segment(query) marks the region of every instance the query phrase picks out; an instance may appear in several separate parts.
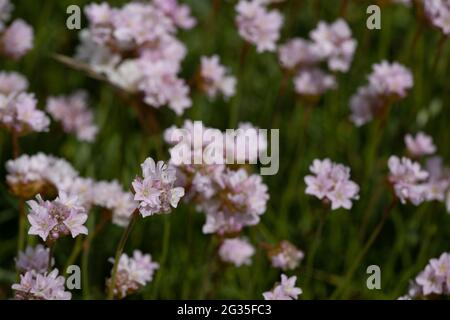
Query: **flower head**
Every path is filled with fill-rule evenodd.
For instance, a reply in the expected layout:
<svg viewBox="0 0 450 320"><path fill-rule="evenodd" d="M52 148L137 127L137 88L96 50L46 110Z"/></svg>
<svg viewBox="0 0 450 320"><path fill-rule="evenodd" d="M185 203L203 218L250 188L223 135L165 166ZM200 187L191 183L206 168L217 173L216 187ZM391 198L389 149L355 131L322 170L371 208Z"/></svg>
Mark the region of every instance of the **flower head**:
<svg viewBox="0 0 450 320"><path fill-rule="evenodd" d="M58 270L55 269L49 273L40 274L35 272L34 270L26 272L26 273L20 276L20 283L12 285L12 289L15 290L15 299L20 300L71 300L71 293L65 290L65 280L63 276L58 276Z"/></svg>
<svg viewBox="0 0 450 320"><path fill-rule="evenodd" d="M225 239L219 249L219 255L222 261L234 264L235 266L239 267L243 265L251 265L251 258L255 251L254 247L246 239L234 238L232 239Z"/></svg>
<svg viewBox="0 0 450 320"><path fill-rule="evenodd" d="M304 257L304 253L288 241L282 241L279 245L269 251L269 255L271 263L274 268L279 268L285 271L288 270L292 270L298 267L298 266Z"/></svg>
<svg viewBox="0 0 450 320"><path fill-rule="evenodd" d="M0 37L0 50L6 56L14 59L18 59L25 55L33 46L33 29L26 23L22 19L17 19L8 27Z"/></svg>
<svg viewBox="0 0 450 320"><path fill-rule="evenodd" d="M411 71L402 65L396 62L390 63L386 61L382 61L382 62L373 66L373 71L371 75L369 75L369 82L372 87L379 94L386 97L395 97L404 98L406 95L408 90L412 88L413 84L413 77Z"/></svg>
<svg viewBox="0 0 450 320"><path fill-rule="evenodd" d="M418 132L415 137L409 134L405 136L405 143L410 154L416 157L433 154L436 150L436 146L433 143L432 137L427 135L422 132Z"/></svg>
<svg viewBox="0 0 450 320"><path fill-rule="evenodd" d="M44 274L48 269L49 253L49 249L44 247L44 246L39 244L35 248L28 246L24 252L19 252L18 258L16 260L16 267L18 271L22 274L30 271L34 271L39 274Z"/></svg>
<svg viewBox="0 0 450 320"><path fill-rule="evenodd" d="M295 287L296 282L297 278L296 276L288 277L284 274L281 275L281 283L276 283L274 288L270 291L263 293L264 300L297 300L298 296L302 294L302 289Z"/></svg>
<svg viewBox="0 0 450 320"><path fill-rule="evenodd" d="M226 98L233 96L235 92L236 78L228 74L228 70L220 64L219 57L220 56L214 55L210 57L202 56L201 59L201 70L200 74L202 87L210 98L215 98L219 92Z"/></svg>

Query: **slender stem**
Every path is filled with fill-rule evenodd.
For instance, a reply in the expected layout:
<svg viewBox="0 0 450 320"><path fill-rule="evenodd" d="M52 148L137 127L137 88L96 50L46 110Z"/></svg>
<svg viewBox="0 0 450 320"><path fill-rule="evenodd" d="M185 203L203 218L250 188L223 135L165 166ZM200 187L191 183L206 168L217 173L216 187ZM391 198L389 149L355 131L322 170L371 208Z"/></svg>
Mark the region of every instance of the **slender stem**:
<svg viewBox="0 0 450 320"><path fill-rule="evenodd" d="M138 209L137 211L136 209L133 213L131 218L127 227L124 231L120 240L118 246L116 250L114 263L111 276L111 281L110 285L108 289L108 297L107 295L108 300L113 300L114 298L114 289L116 277L118 266L119 261L125 246L127 240L136 221L139 215Z"/></svg>
<svg viewBox="0 0 450 320"><path fill-rule="evenodd" d="M340 12L339 13L341 17L345 18L346 16L349 3L349 0L341 0Z"/></svg>
<svg viewBox="0 0 450 320"><path fill-rule="evenodd" d="M157 298L158 293L161 279L163 274L162 270L164 270L164 266L166 262L168 254L170 238L171 226L171 220L169 216L167 216L164 222L163 239L162 248L162 252L160 262L160 268L157 274L154 287L153 293L155 298Z"/></svg>
<svg viewBox="0 0 450 320"><path fill-rule="evenodd" d="M445 42L447 38L448 37L444 34L442 34L437 47L437 51L431 70L432 77L435 73L443 52Z"/></svg>
<svg viewBox="0 0 450 320"><path fill-rule="evenodd" d="M49 250L48 259L47 271L50 272L51 272L52 268L52 259L54 254L54 250L56 243L53 243L48 245Z"/></svg>
<svg viewBox="0 0 450 320"><path fill-rule="evenodd" d="M23 250L25 245L25 239L26 235L25 233L26 223L25 206L25 202L23 198L19 198L19 208L18 239L17 252L19 252ZM14 131L13 131L11 136L12 140L12 148L13 158L15 159L19 157L20 153L20 147L19 138L18 134Z"/></svg>
<svg viewBox="0 0 450 320"><path fill-rule="evenodd" d="M389 206L384 210L383 215L380 221L375 228L368 239L363 248L357 256L344 279L340 287L338 287L332 296L332 299L336 299L337 295L344 291L353 276L354 273L360 264L362 260L367 253L370 248L377 238L384 226L390 215L390 214L395 207L397 203L398 199L394 196Z"/></svg>

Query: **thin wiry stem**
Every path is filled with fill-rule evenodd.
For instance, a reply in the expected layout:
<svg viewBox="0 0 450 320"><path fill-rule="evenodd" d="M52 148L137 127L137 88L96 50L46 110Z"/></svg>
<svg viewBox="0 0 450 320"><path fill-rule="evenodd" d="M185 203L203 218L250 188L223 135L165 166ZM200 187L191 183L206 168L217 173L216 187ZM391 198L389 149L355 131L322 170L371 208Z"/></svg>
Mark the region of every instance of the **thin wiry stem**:
<svg viewBox="0 0 450 320"><path fill-rule="evenodd" d="M120 240L118 246L116 250L114 263L111 276L111 281L108 289L108 293L107 297L109 301L114 299L114 289L117 272L118 266L119 261L124 249L127 240L137 219L139 215L139 211L135 210L132 215L128 225L124 231Z"/></svg>

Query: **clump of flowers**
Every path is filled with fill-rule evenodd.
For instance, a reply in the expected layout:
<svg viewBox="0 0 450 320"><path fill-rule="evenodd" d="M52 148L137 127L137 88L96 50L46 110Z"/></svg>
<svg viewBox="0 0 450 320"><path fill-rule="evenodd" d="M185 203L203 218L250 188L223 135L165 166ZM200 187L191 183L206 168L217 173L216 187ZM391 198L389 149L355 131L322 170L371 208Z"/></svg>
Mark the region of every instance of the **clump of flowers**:
<svg viewBox="0 0 450 320"><path fill-rule="evenodd" d="M203 228L203 233L218 233L222 234L239 232L243 227L257 224L265 211L268 198L267 187L263 182L261 176L254 174L250 174L242 167L231 166L231 164L251 162L261 149L267 148L267 142L258 135L256 130L248 124L243 124L242 128L249 130L249 135L253 137L254 143L247 148L248 144L245 139L239 139L240 135L227 135L216 129L206 128L200 123L193 123L187 120L182 128L171 127L165 133L165 140L173 146L171 150L171 161L177 169L178 183L186 189L186 199L194 202L199 210L206 214L206 222ZM196 157L204 155L202 161L196 162ZM209 158L209 150L216 156ZM245 136L243 131L241 135Z"/></svg>
<svg viewBox="0 0 450 320"><path fill-rule="evenodd" d="M430 155L436 152L436 146L434 145L432 137L427 135L422 132L418 132L415 137L409 134L405 136L404 140L409 153L414 157L418 157L426 155Z"/></svg>
<svg viewBox="0 0 450 320"><path fill-rule="evenodd" d="M159 268L159 264L153 261L150 254L143 254L140 250L135 250L132 257L127 256L126 254L122 254L119 260L114 286L114 296L120 299L136 292L152 281L154 272ZM107 279L107 285L109 288L112 284L111 279ZM109 260L114 264L114 259L112 258Z"/></svg>
<svg viewBox="0 0 450 320"><path fill-rule="evenodd" d="M278 268L284 271L292 270L298 267L304 257L304 253L291 243L287 241L282 241L276 246L268 250L268 255L272 265L274 268Z"/></svg>
<svg viewBox="0 0 450 320"><path fill-rule="evenodd" d="M295 91L301 96L317 99L327 91L337 88L337 84L334 76L323 71L320 67L321 62L326 61L329 70L336 72L347 72L352 62L357 43L352 37L351 30L344 19L339 19L330 24L320 21L316 28L310 32L310 40L299 38L293 38L280 47L278 53L280 62L283 68L287 70L289 74L294 74L294 79Z"/></svg>
<svg viewBox="0 0 450 320"><path fill-rule="evenodd" d="M446 0L424 0L423 3L425 13L428 19L433 26L439 29L446 35L450 35L450 1Z"/></svg>
<svg viewBox="0 0 450 320"><path fill-rule="evenodd" d="M74 238L80 234L87 234L88 230L84 225L87 219L86 211L84 207L80 206L76 197L70 197L64 193L60 193L58 197L53 201L43 200L40 195L36 196L37 200L31 200L27 202L30 208L30 212L27 217L31 225L28 233L31 235L38 235L50 245L57 241L60 237L65 236L70 234Z"/></svg>
<svg viewBox="0 0 450 320"><path fill-rule="evenodd" d="M166 105L178 114L182 114L185 109L191 106L191 101L189 97L189 89L185 81L178 76L181 62L186 54L186 48L175 36L177 28L188 29L194 26L195 21L190 15L189 7L180 5L174 0L169 1L154 1L150 3L144 3L134 2L126 4L120 8L110 7L107 3L97 4L91 4L85 7L85 11L89 24L88 28L81 31L80 36L81 43L77 50L76 58L81 61L87 63L92 70L106 77L110 82L126 91L144 96L143 101L150 106L157 108Z"/></svg>
<svg viewBox="0 0 450 320"><path fill-rule="evenodd" d="M26 22L21 19L16 19L8 26L5 24L10 20L13 7L9 0L0 0L0 54L13 59L18 59L24 56L33 46L33 40L34 36L32 27L27 24Z"/></svg>
<svg viewBox="0 0 450 320"><path fill-rule="evenodd" d="M60 122L65 132L75 134L79 140L91 142L95 139L98 129L94 122L93 112L88 108L87 99L88 97L87 92L81 90L67 96L48 97L46 109L54 119Z"/></svg>
<svg viewBox="0 0 450 320"><path fill-rule="evenodd" d="M204 56L201 57L201 71L200 69L201 85L202 89L206 92L209 98L214 98L220 93L226 98L230 98L235 94L236 78L230 75L228 70L220 64L219 55L214 55L210 57Z"/></svg>
<svg viewBox="0 0 450 320"><path fill-rule="evenodd" d="M359 186L350 179L350 168L340 164L334 163L329 159L320 160L316 159L310 167L310 170L313 175L309 175L305 177L305 182L307 186L306 190L306 194L312 195L322 200L327 203L331 203L331 209L334 210L339 208L352 209L352 200L357 200L359 197Z"/></svg>
<svg viewBox="0 0 450 320"><path fill-rule="evenodd" d="M41 274L34 271L28 271L24 274L20 276L20 283L14 284L13 283L12 288L15 292L15 300L71 300L71 293L65 290L65 280L63 276L58 276L58 270L55 269L49 273L45 273Z"/></svg>
<svg viewBox="0 0 450 320"><path fill-rule="evenodd" d="M225 239L221 245L219 249L219 255L222 261L233 264L237 267L244 265L251 265L251 257L254 255L255 251L254 247L250 244L248 240L243 238L233 238L231 239Z"/></svg>
<svg viewBox="0 0 450 320"><path fill-rule="evenodd" d="M180 199L184 196L184 187L175 187L174 184L176 180L176 170L162 161L155 162L152 158L147 158L141 166L142 168L142 177L136 177L132 184L135 193L134 196L134 200L139 202L138 208L142 216L144 217L156 214L170 213L172 207L176 208Z"/></svg>
<svg viewBox="0 0 450 320"><path fill-rule="evenodd" d="M284 274L281 274L281 283L276 283L273 289L269 291L263 293L264 300L297 300L298 296L302 294L302 289L295 286L297 278L296 276L288 277Z"/></svg>
<svg viewBox="0 0 450 320"><path fill-rule="evenodd" d="M350 100L351 118L352 122L359 126L371 121L374 117L381 117L386 114L386 110L394 102L402 99L406 97L407 93L413 86L413 77L411 71L397 62L391 63L383 61L373 66L373 72L368 76L369 84L359 88L356 94L352 96Z"/></svg>
<svg viewBox="0 0 450 320"><path fill-rule="evenodd" d="M49 253L49 249L44 247L44 246L40 244L35 247L28 246L24 252L19 252L18 257L16 260L16 268L21 274L25 273L29 271L33 271L39 274L44 274L48 269Z"/></svg>
<svg viewBox="0 0 450 320"><path fill-rule="evenodd" d="M268 10L261 1L255 0L248 1L244 0L240 0L235 8L237 15L235 20L238 28L239 35L246 41L256 46L258 52L271 51L275 51L277 42L280 34L280 29L283 23L283 17L278 10Z"/></svg>
<svg viewBox="0 0 450 320"><path fill-rule="evenodd" d="M404 300L419 299L433 299L438 298L441 296L446 296L450 295L450 254L444 251L439 258L434 258L429 261L424 270L419 273L419 274L411 284L407 295L400 298Z"/></svg>
<svg viewBox="0 0 450 320"><path fill-rule="evenodd" d="M28 81L20 74L13 72L0 72L0 102L0 125L12 132L18 135L23 135L33 131L38 132L47 131L50 122L45 113L37 109L37 101L32 93L24 92L28 87Z"/></svg>
<svg viewBox="0 0 450 320"><path fill-rule="evenodd" d="M76 177L78 177L78 172L66 160L42 153L30 156L25 154L13 160L6 161L6 168L7 174L6 179L9 187L12 193L20 198L29 199L38 194L47 195L51 196L56 194L60 191L68 191Z"/></svg>

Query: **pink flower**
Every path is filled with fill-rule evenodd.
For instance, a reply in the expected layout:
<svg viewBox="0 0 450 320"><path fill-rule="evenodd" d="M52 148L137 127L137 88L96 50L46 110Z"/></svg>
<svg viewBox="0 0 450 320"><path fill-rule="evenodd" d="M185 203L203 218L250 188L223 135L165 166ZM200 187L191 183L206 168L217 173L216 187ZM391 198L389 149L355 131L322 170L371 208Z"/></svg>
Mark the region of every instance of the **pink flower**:
<svg viewBox="0 0 450 320"><path fill-rule="evenodd" d="M29 271L20 276L20 283L12 285L12 289L15 290L15 300L71 300L71 293L65 290L64 286L65 284L65 280L63 276L58 276L58 270L56 269L49 273L39 274L34 271Z"/></svg>
<svg viewBox="0 0 450 320"><path fill-rule="evenodd" d="M292 270L298 267L298 266L304 257L304 253L300 250L297 249L294 245L287 241L283 241L275 248L274 248L272 252L269 252L271 263L274 268L279 268L285 271L288 270Z"/></svg>
<svg viewBox="0 0 450 320"><path fill-rule="evenodd" d="M142 167L143 177L136 177L132 184L134 191L135 191L134 200L140 202L138 207L141 214L144 217L156 214L169 213L171 212L171 207L176 208L180 199L184 196L184 188L180 187L173 187L176 180L175 171L172 167L167 166L163 161L154 162L153 158L147 158L141 166Z"/></svg>
<svg viewBox="0 0 450 320"><path fill-rule="evenodd" d="M0 95L7 96L14 93L18 93L27 90L28 86L28 82L26 78L22 75L16 72L5 72L1 71L0 74Z"/></svg>
<svg viewBox="0 0 450 320"><path fill-rule="evenodd" d="M318 54L315 47L311 41L300 38L293 38L284 44L280 46L278 52L279 60L283 68L290 70L294 70L300 67L310 67L314 65L319 62L322 58Z"/></svg>
<svg viewBox="0 0 450 320"><path fill-rule="evenodd" d="M277 283L272 291L265 292L263 295L265 300L297 300L298 296L302 294L302 289L295 287L297 277L293 276L289 278L283 273L281 276L281 283Z"/></svg>
<svg viewBox="0 0 450 320"><path fill-rule="evenodd" d="M12 58L17 59L21 58L24 55L33 47L33 29L26 23L23 20L19 19L13 22L4 32L0 39L0 47L5 55Z"/></svg>
<svg viewBox="0 0 450 320"><path fill-rule="evenodd" d="M388 97L397 97L404 98L406 95L408 90L413 87L413 77L411 72L406 68L397 62L391 63L383 60L382 62L373 66L373 71L371 75L369 75L369 82L372 87L380 95Z"/></svg>
<svg viewBox="0 0 450 320"><path fill-rule="evenodd" d="M140 250L135 250L132 257L127 256L126 254L122 254L119 261L114 286L114 295L120 299L125 297L130 294L134 293L147 284L152 281L154 272L159 268L159 264L152 261L152 258L150 254L142 254ZM111 287L111 279L107 279L107 285ZM114 259L112 257L109 262L114 263Z"/></svg>
<svg viewBox="0 0 450 320"><path fill-rule="evenodd" d="M344 19L339 19L331 24L328 24L321 21L315 30L311 31L310 36L314 43L316 49L315 50L320 56L328 60L328 67L334 71L346 72L349 70L357 44L356 40L353 39L351 30Z"/></svg>
<svg viewBox="0 0 450 320"><path fill-rule="evenodd" d="M425 155L429 155L436 152L436 147L433 143L432 137L427 135L422 132L418 132L415 137L409 134L405 135L405 143L410 154L417 157Z"/></svg>
<svg viewBox="0 0 450 320"><path fill-rule="evenodd" d="M38 132L47 131L50 122L46 114L36 108L37 103L34 94L25 93L24 91L17 94L10 94L9 96L5 97L0 94L0 123L8 129L19 134L25 134L34 131Z"/></svg>
<svg viewBox="0 0 450 320"><path fill-rule="evenodd" d="M415 205L417 205L424 201L426 193L426 188L423 182L429 177L429 173L423 170L422 169L419 163L411 161L410 159L404 157L400 159L395 156L391 156L388 161L389 170L390 170L389 180L393 185L396 194L403 204L410 200Z"/></svg>
<svg viewBox="0 0 450 320"><path fill-rule="evenodd" d="M9 0L0 0L0 32L2 32L5 27L5 23L10 19L12 10L13 10L13 6L10 2Z"/></svg>
<svg viewBox="0 0 450 320"><path fill-rule="evenodd" d="M242 0L235 7L237 13L236 22L240 36L245 40L252 44L256 45L258 52L271 51L275 51L276 47L276 43L279 38L279 34L283 21L282 15L276 10L268 10L257 0L248 1Z"/></svg>
<svg viewBox="0 0 450 320"><path fill-rule="evenodd" d="M305 69L299 72L294 79L295 90L299 95L308 96L319 96L323 94L328 90L336 88L336 82L334 76L327 74L321 70L317 68L311 69Z"/></svg>
<svg viewBox="0 0 450 320"><path fill-rule="evenodd" d="M350 180L350 168L332 162L328 159L320 160L316 159L310 167L310 171L315 175L309 175L304 178L307 185L306 194L313 195L319 199L323 199L331 202L331 209L335 210L342 207L348 210L352 208L352 200L358 200L359 186L354 182Z"/></svg>
<svg viewBox="0 0 450 320"><path fill-rule="evenodd" d="M446 35L450 34L450 1L446 0L424 0L423 2L425 13L429 21L436 27L440 29Z"/></svg>
<svg viewBox="0 0 450 320"><path fill-rule="evenodd" d="M32 270L38 273L42 274L48 271L48 267L49 253L49 249L44 247L44 246L39 244L35 248L28 246L24 252L20 252L16 261L16 267L18 271L22 274Z"/></svg>
<svg viewBox="0 0 450 320"><path fill-rule="evenodd" d="M85 208L79 205L77 197L70 197L62 191L54 201L44 201L38 194L37 201L31 200L27 202L30 208L30 212L28 215L28 219L31 225L28 233L31 235L38 235L45 241L52 243L62 236L71 234L73 238L80 234L87 234L88 230L84 225L87 219L87 216Z"/></svg>
<svg viewBox="0 0 450 320"><path fill-rule="evenodd" d="M229 98L235 94L236 78L228 74L228 70L224 66L220 65L219 56L215 55L210 57L202 56L201 59L201 76L202 86L210 98L216 97L218 93L222 93L225 98Z"/></svg>
<svg viewBox="0 0 450 320"><path fill-rule="evenodd" d="M186 5L180 5L177 0L154 0L153 4L158 8L172 20L175 25L181 28L186 29L190 29L194 27L196 23L196 19L191 16L190 8Z"/></svg>
<svg viewBox="0 0 450 320"><path fill-rule="evenodd" d="M76 135L81 141L86 141L91 142L95 139L98 129L93 120L93 112L88 108L87 101L87 92L83 91L78 91L68 96L50 97L47 101L47 110L55 120L60 121L65 132L72 133Z"/></svg>
<svg viewBox="0 0 450 320"><path fill-rule="evenodd" d="M357 89L357 93L352 96L350 100L350 108L352 113L350 118L353 123L357 126L361 126L371 121L377 114L381 109L383 105L383 101L373 87L369 86L364 86Z"/></svg>
<svg viewBox="0 0 450 320"><path fill-rule="evenodd" d="M235 266L239 267L243 265L251 265L251 257L254 255L255 251L254 247L246 239L234 238L232 239L225 239L219 249L219 255L222 261L234 264Z"/></svg>

